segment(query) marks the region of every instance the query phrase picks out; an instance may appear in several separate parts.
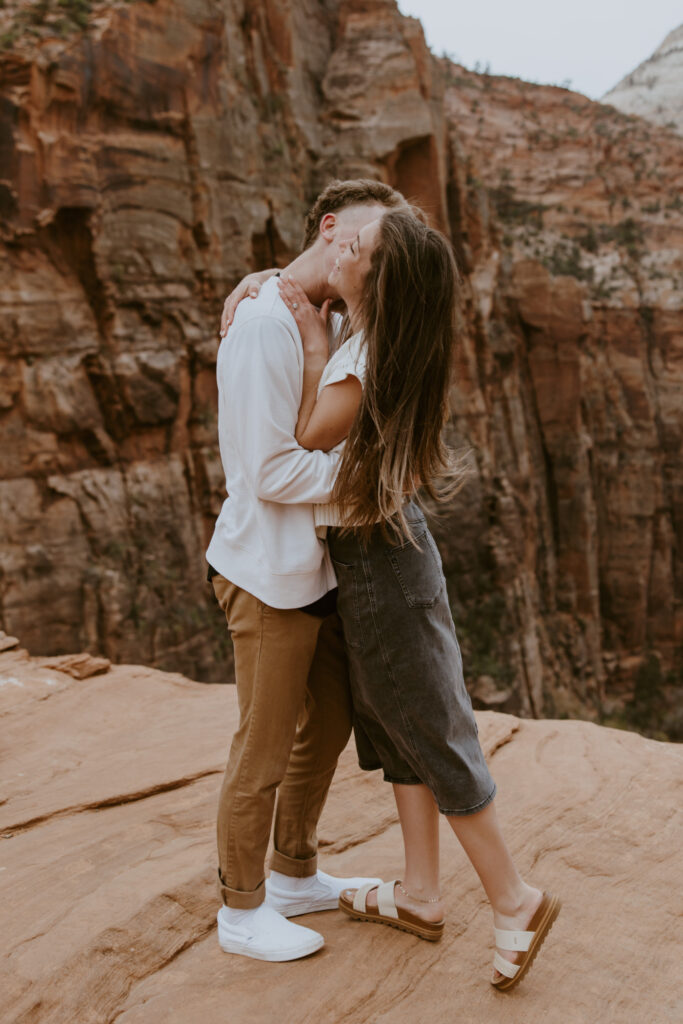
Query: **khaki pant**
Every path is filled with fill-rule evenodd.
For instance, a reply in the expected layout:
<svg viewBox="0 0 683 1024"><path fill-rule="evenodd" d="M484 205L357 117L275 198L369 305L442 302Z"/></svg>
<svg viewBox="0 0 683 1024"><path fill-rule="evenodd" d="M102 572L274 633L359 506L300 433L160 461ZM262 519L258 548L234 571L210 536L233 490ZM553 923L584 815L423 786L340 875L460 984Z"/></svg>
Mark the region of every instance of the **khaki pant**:
<svg viewBox="0 0 683 1024"><path fill-rule="evenodd" d="M340 620L336 614L323 619L295 610L273 609L219 575L212 580L217 600L225 613L234 645L235 671L240 720L232 742L220 795L217 824L220 892L226 906L242 909L257 907L265 897L265 861L277 795L271 868L297 878L317 873L317 826L340 753L349 739L352 715L347 663Z"/></svg>

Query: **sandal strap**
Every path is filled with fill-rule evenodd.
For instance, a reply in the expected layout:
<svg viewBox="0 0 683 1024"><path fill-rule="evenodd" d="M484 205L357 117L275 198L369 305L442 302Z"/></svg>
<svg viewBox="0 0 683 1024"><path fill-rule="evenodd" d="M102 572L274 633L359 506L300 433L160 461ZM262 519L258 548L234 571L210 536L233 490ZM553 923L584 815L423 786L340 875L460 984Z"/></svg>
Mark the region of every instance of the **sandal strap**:
<svg viewBox="0 0 683 1024"><path fill-rule="evenodd" d="M356 890L353 901L353 909L359 912L365 913L367 910L366 899L370 891L377 888L377 883L370 882L362 885Z"/></svg>
<svg viewBox="0 0 683 1024"><path fill-rule="evenodd" d="M394 892L396 880L384 883L378 887L377 897L379 913L383 916L398 920L399 917L395 902Z"/></svg>
<svg viewBox="0 0 683 1024"><path fill-rule="evenodd" d="M535 932L531 931L502 930L494 927L495 939L495 943L498 948L509 951L528 951L534 936Z"/></svg>
<svg viewBox="0 0 683 1024"><path fill-rule="evenodd" d="M511 979L515 977L519 969L519 965L512 963L504 958L497 952L495 952L493 960L493 967L505 976Z"/></svg>

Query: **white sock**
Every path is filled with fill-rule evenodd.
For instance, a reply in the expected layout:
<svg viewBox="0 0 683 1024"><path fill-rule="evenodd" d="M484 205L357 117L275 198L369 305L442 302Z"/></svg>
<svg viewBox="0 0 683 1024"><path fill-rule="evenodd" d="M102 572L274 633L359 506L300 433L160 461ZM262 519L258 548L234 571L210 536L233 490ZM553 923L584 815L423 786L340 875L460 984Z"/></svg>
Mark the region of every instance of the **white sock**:
<svg viewBox="0 0 683 1024"><path fill-rule="evenodd" d="M304 892L315 886L317 879L316 874L303 878L288 876L272 869L269 877L271 883L279 889L294 893L300 892Z"/></svg>
<svg viewBox="0 0 683 1024"><path fill-rule="evenodd" d="M225 924L234 925L239 925L249 919L250 915L254 915L258 911L259 907L246 909L232 908L224 905L222 909L222 917Z"/></svg>

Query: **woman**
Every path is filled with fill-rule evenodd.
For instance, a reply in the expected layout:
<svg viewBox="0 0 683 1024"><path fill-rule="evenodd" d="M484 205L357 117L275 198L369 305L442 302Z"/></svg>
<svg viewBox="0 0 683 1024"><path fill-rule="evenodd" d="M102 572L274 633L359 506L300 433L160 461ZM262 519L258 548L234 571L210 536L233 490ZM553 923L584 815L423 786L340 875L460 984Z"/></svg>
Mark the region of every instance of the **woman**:
<svg viewBox="0 0 683 1024"><path fill-rule="evenodd" d="M315 508L317 525L324 527L339 581L338 605L349 653L356 737L361 767L369 771L381 767L393 786L404 840L406 862L403 880L344 892L339 905L350 917L392 925L431 940L440 938L444 924L439 882L438 813L444 814L478 874L492 905L497 949L492 984L504 991L516 985L528 968L560 909L560 899L526 884L518 874L499 829L494 803L495 789L478 742L476 725L463 679L461 657L450 612L440 558L421 511L412 498L419 484L436 497L436 479L454 468L441 439L456 331L457 273L448 242L406 210L394 210L368 225L341 249L329 280L346 303L351 334L328 363L327 308L317 311L294 280L281 282L281 294L297 323L304 344L304 392L295 437L304 448L328 450L339 445L342 454L332 504Z"/></svg>

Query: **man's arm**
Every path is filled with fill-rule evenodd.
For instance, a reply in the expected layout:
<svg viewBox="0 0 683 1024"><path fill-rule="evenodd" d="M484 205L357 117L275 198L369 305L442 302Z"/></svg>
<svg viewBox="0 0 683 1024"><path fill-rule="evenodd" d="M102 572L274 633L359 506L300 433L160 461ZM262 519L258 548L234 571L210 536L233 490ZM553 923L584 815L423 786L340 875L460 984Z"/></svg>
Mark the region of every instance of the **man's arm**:
<svg viewBox="0 0 683 1024"><path fill-rule="evenodd" d="M325 503L330 500L339 460L339 454L304 450L294 437L299 408L301 352L293 336L282 322L274 318L263 317L249 321L235 331L224 344L229 348L219 360L219 382L225 400L218 431L226 430L229 439L238 451L245 476L251 482L257 498L282 503Z"/></svg>

